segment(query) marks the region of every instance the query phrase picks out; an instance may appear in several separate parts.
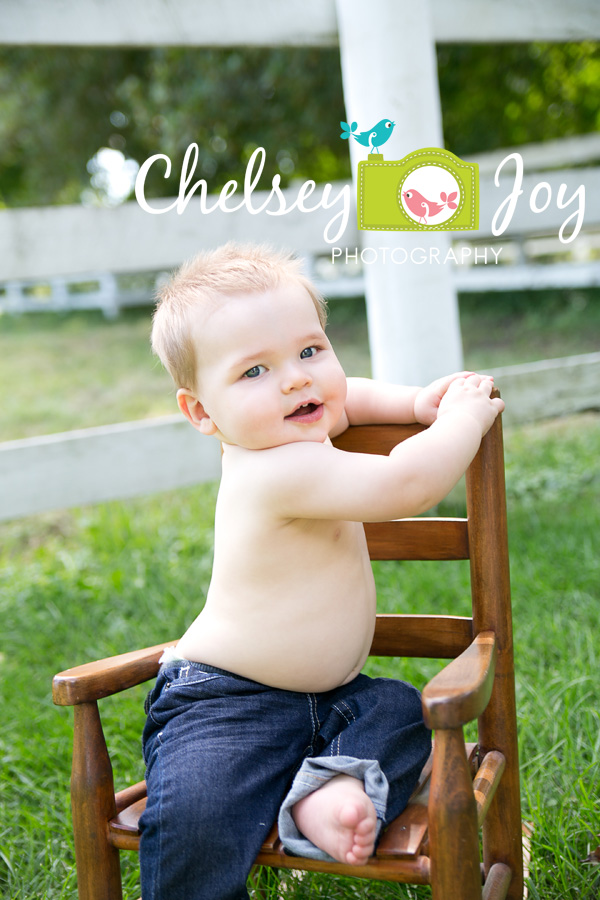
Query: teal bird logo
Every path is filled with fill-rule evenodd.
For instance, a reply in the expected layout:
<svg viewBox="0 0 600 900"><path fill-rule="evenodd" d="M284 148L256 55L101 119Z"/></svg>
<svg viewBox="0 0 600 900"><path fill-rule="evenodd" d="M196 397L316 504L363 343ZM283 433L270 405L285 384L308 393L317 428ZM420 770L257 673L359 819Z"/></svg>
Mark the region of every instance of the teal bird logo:
<svg viewBox="0 0 600 900"><path fill-rule="evenodd" d="M357 121L351 124L341 121L340 125L342 129L341 138L348 139L352 136L357 142L364 146L369 147L371 153L380 153L379 147L388 140L391 135L396 123L388 119L383 119L370 129L357 133Z"/></svg>

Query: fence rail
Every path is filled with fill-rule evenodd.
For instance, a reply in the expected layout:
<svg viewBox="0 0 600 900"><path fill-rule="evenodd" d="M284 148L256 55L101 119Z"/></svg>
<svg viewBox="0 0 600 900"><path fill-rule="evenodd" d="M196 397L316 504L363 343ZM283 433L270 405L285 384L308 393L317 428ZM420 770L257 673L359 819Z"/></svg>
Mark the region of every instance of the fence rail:
<svg viewBox="0 0 600 900"><path fill-rule="evenodd" d="M0 313L21 315L36 312L50 312L57 313L82 310L100 310L108 319L117 317L122 309L153 305L157 278L155 273L139 273L147 283L147 287L134 289L122 288L114 274L105 272L76 276L55 277L42 281L13 281L0 284ZM591 259L587 262L537 263L534 254L525 250L521 242L507 242L502 249L511 260L510 264L494 265L458 265L453 267L453 282L458 293L590 288L600 286L600 259ZM331 262L330 258L313 256L306 259L306 268L313 273L312 281L328 299L364 296L365 290L363 270L359 265L354 275L341 274L341 264ZM472 256L477 248L465 242L455 250L459 256L464 247L470 247ZM600 233L592 246L600 249ZM81 290L83 280L86 288Z"/></svg>
<svg viewBox="0 0 600 900"><path fill-rule="evenodd" d="M123 499L187 486L218 478L220 473L220 451L218 441L198 434L180 415L89 429L9 442L0 445L0 520L6 521L50 510L66 508L117 499ZM599 408L600 352L557 360L550 360L494 370L495 379L507 404L505 419L510 424Z"/></svg>
<svg viewBox="0 0 600 900"><path fill-rule="evenodd" d="M215 247L229 240L248 240L281 244L282 222L279 216L253 215L244 208L232 215L217 212L203 215L193 197L184 215L179 215L174 211L161 215L150 215L132 201L113 209L72 206L0 210L0 282L41 279L59 276L108 271L122 273L175 267L202 248ZM534 235L557 235L562 224L576 209L575 203L561 210L555 202L559 186L565 183L567 199L583 183L586 191L584 226L588 230L600 229L600 167L591 167L545 172L542 179L550 186L552 201L544 211L536 214L530 209L529 196L542 178L538 172L525 172L522 187L523 195L518 202L510 224L502 238L515 240ZM337 210L317 208L309 214L294 209L285 215L285 243L300 254L311 255L332 252L323 235L326 227ZM495 213L512 188L512 176L504 172L497 188L492 173L483 173L480 178L480 226L478 232L463 232L453 235L454 240L498 240L491 232ZM355 213L353 209L339 246L352 249L368 244L377 247L378 232L358 232ZM254 194L254 204L257 209L268 200L269 192L261 191ZM297 199L297 189L290 188L283 192L288 207ZM314 192L314 207L322 201L322 184ZM333 185L332 196L344 187L344 182ZM581 243L578 236L572 246Z"/></svg>
<svg viewBox="0 0 600 900"><path fill-rule="evenodd" d="M285 15L281 15L281 0L222 0L217 4L201 0L177 0L173 3L162 0L105 0L100 4L92 0L2 0L0 7L0 33L2 43L91 46L237 46L333 46L338 42L335 0L286 0Z"/></svg>
<svg viewBox="0 0 600 900"><path fill-rule="evenodd" d="M202 215L192 200L184 216L174 212L151 217L132 201L114 209L69 206L35 209L0 210L0 245L5 251L0 259L0 312L81 309L102 309L108 317L116 315L121 307L151 303L154 285L148 273L172 268L204 247L216 246L230 239L245 240L250 233L254 240L279 243L282 231L278 216L253 216L245 209L233 215ZM586 163L600 159L600 135L520 147L525 164L536 168L524 174L521 197L505 235L494 237L491 226L497 208L512 190L512 176L504 172L497 187L494 181L495 170L510 149L472 157L480 166L480 229L476 232L461 232L452 236L459 264L453 266L453 280L459 292L598 286L600 282L600 167L589 165L579 169L544 170L560 165L572 154L575 162ZM364 295L362 273L344 265L346 250L350 256L366 247L378 249L378 233L357 230L354 208L339 247L328 246L322 234L333 212L320 208L308 215L294 210L286 216L285 236L289 246L305 257L318 285L328 297ZM574 205L560 209L555 199L562 184L569 199L582 183L586 191L583 229L572 243L560 242L558 232L565 219L576 211ZM554 201L541 213L532 212L528 198L543 178ZM132 274L146 280L144 286L123 287L123 280ZM484 245L488 247L488 265L476 265L476 251L481 257ZM260 191L253 198L257 208L267 202L268 192ZM283 192L287 206L293 203L297 192L292 187ZM350 183L336 183L331 196L348 187ZM315 191L315 206L321 202L323 185ZM342 253L332 265L332 250ZM491 249L500 251L497 265ZM429 235L422 234L422 243L427 245Z"/></svg>
<svg viewBox="0 0 600 900"><path fill-rule="evenodd" d="M220 472L220 452L218 442L200 435L179 415L138 422L130 422L2 443L0 449L0 520L17 518L45 511L143 495L149 493L183 487L217 478Z"/></svg>
<svg viewBox="0 0 600 900"><path fill-rule="evenodd" d="M0 41L7 44L22 44L110 46L234 46L238 45L273 46L335 46L339 40L335 0L286 0L285 15L281 15L281 0L222 0L217 4L202 0L128 0L127 4L119 0L25 0L2 0L0 7ZM437 42L502 42L592 40L600 38L600 8L595 0L571 0L567 8L562 0L503 0L452 0L431 0L432 33Z"/></svg>

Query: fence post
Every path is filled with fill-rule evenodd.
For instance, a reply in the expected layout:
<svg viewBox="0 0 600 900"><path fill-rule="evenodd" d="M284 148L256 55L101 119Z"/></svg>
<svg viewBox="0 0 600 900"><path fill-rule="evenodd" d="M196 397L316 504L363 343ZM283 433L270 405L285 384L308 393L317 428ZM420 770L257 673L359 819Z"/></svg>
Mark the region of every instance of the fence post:
<svg viewBox="0 0 600 900"><path fill-rule="evenodd" d="M428 0L408 4L386 0L336 0L344 91L348 122L358 121L358 131L366 130L383 118L391 118L397 125L382 151L388 159L399 159L418 148L443 146L435 48ZM438 248L441 261L450 245L446 233L364 231L362 245L379 249L377 261L365 266L366 299L374 378L396 382L423 384L442 374L462 368L462 351L456 294L451 279L451 266L427 262L391 263L391 248L404 247L409 254L415 249L415 258L430 257L429 248ZM365 159L368 151L351 138L349 142L354 174L360 159ZM387 249L385 261L381 247Z"/></svg>

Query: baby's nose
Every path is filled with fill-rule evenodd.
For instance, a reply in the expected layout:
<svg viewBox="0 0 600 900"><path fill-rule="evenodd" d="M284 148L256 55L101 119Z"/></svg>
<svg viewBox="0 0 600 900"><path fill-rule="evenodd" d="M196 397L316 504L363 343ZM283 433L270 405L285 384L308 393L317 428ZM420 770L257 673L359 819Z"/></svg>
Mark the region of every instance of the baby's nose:
<svg viewBox="0 0 600 900"><path fill-rule="evenodd" d="M295 364L287 367L283 375L282 382L282 389L284 393L288 393L306 386L312 384L312 379L306 367L299 364Z"/></svg>

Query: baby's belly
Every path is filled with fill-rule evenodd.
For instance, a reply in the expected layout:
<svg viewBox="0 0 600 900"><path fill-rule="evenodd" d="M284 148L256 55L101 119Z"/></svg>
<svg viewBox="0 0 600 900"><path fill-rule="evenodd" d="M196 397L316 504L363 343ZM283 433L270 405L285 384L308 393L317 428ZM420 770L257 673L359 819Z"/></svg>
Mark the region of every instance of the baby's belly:
<svg viewBox="0 0 600 900"><path fill-rule="evenodd" d="M270 686L293 691L322 692L348 682L359 673L368 655L372 640L375 622L375 601L374 586L366 584L356 595L356 587L351 596L339 597L328 603L322 596L316 603L298 598L292 603L281 603L267 612L255 603L240 604L235 612L229 608L226 616L220 611L218 602L210 602L180 641L177 650L183 658L216 666Z"/></svg>

